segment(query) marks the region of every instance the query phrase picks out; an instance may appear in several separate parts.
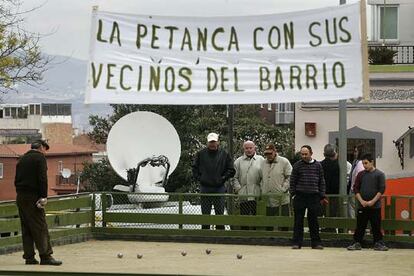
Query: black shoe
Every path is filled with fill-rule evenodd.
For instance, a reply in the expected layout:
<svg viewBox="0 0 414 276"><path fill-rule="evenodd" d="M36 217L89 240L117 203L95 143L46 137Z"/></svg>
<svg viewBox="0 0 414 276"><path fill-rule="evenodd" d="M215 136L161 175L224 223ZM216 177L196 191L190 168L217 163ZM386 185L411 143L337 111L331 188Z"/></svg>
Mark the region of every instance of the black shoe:
<svg viewBox="0 0 414 276"><path fill-rule="evenodd" d="M347 247L347 250L351 251L362 250L362 247L360 243L358 242L356 242Z"/></svg>
<svg viewBox="0 0 414 276"><path fill-rule="evenodd" d="M312 246L312 249L322 250L325 248L321 245L320 244Z"/></svg>
<svg viewBox="0 0 414 276"><path fill-rule="evenodd" d="M30 259L26 259L25 262L26 265L35 265L39 264L39 261L34 258Z"/></svg>
<svg viewBox="0 0 414 276"><path fill-rule="evenodd" d="M56 260L53 258L49 258L47 259L41 260L40 265L49 265L58 266L62 265L62 261Z"/></svg>
<svg viewBox="0 0 414 276"><path fill-rule="evenodd" d="M301 249L301 246L299 245L294 245L290 248L295 249Z"/></svg>
<svg viewBox="0 0 414 276"><path fill-rule="evenodd" d="M373 248L374 250L379 251L388 251L389 249L383 242L379 241L380 242L376 242Z"/></svg>

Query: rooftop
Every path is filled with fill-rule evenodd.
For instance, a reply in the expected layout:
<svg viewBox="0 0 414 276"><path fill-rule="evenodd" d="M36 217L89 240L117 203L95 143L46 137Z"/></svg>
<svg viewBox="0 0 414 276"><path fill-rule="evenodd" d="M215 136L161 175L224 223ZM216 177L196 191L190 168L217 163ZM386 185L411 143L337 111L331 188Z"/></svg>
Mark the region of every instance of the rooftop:
<svg viewBox="0 0 414 276"><path fill-rule="evenodd" d="M96 153L99 152L95 149L90 147L76 145L64 144L50 144L50 149L46 152L46 156L51 156L74 155L80 155ZM25 154L30 148L30 144L0 144L0 157L19 157Z"/></svg>

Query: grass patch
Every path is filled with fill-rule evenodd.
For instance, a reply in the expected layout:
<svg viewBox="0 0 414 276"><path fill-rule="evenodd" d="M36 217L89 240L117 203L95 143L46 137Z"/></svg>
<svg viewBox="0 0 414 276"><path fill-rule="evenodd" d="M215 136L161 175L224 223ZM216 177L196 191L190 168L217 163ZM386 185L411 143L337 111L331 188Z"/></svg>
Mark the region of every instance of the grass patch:
<svg viewBox="0 0 414 276"><path fill-rule="evenodd" d="M414 65L369 65L369 72L374 73L391 73L410 72L414 72Z"/></svg>

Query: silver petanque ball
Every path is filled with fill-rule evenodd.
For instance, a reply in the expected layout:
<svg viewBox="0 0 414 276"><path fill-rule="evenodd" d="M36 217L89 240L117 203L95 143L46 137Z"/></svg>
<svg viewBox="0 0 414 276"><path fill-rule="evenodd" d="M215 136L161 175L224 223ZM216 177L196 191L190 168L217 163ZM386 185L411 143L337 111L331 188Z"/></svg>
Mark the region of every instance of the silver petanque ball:
<svg viewBox="0 0 414 276"><path fill-rule="evenodd" d="M243 256L241 254L237 254L237 259L242 259Z"/></svg>
<svg viewBox="0 0 414 276"><path fill-rule="evenodd" d="M182 256L186 256L187 254L187 252L186 251L182 251L181 254Z"/></svg>
<svg viewBox="0 0 414 276"><path fill-rule="evenodd" d="M208 256L211 252L211 249L206 249L205 251Z"/></svg>
<svg viewBox="0 0 414 276"><path fill-rule="evenodd" d="M137 254L137 258L140 259L144 256L141 254Z"/></svg>
<svg viewBox="0 0 414 276"><path fill-rule="evenodd" d="M123 253L118 253L117 256L119 258L123 258Z"/></svg>

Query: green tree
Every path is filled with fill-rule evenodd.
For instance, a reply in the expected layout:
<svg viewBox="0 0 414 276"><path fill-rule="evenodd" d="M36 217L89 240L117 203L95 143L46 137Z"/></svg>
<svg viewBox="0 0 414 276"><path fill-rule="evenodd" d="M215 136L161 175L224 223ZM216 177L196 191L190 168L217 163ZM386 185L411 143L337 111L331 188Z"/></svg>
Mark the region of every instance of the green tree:
<svg viewBox="0 0 414 276"><path fill-rule="evenodd" d="M35 85L41 82L43 73L48 69L46 65L50 62L49 58L41 55L39 44L40 36L27 31L21 26L24 20L23 15L31 11L20 11L22 0L4 0L0 2L0 93L7 93L11 91L16 91L16 85L22 83L30 85Z"/></svg>
<svg viewBox="0 0 414 276"><path fill-rule="evenodd" d="M228 131L226 111L226 106L221 105L217 106L167 106L147 105L143 106L139 105L112 105L113 110L113 114L105 118L96 116L90 116L90 123L93 129L88 135L95 141L101 143L105 143L110 129L115 122L125 115L138 110L145 111L151 111L163 116L173 124L180 138L181 144L181 154L180 161L177 167L170 177L166 191L195 191L198 187L192 178L191 164L196 152L205 146L206 142L206 137L209 132L216 132L220 134L221 138L221 146L227 148L228 140L227 142ZM258 146L258 150L260 153L267 143L271 142L277 145L282 154L289 158L293 153L293 130L288 127L276 127L268 124L260 118L257 112L257 106L252 105L236 106L235 116L233 141L235 145L235 158L240 155L243 141L249 139L254 141ZM105 163L107 170L112 170L109 163Z"/></svg>
<svg viewBox="0 0 414 276"><path fill-rule="evenodd" d="M289 159L293 158L294 154L294 130L291 125L287 125L273 126L264 121L257 113L257 106L253 105L245 105L237 107L235 114L234 133L235 155L241 155L243 151L242 147L243 141L250 140L254 141L257 147L257 152L261 155L267 143L273 143L278 149L279 154Z"/></svg>
<svg viewBox="0 0 414 276"><path fill-rule="evenodd" d="M94 163L86 162L83 164L84 166L81 176L82 183L84 183L84 189L89 192L102 191L111 191L115 185L121 184L122 185L127 185L126 181L116 174L111 168L108 159L102 159L99 161Z"/></svg>

